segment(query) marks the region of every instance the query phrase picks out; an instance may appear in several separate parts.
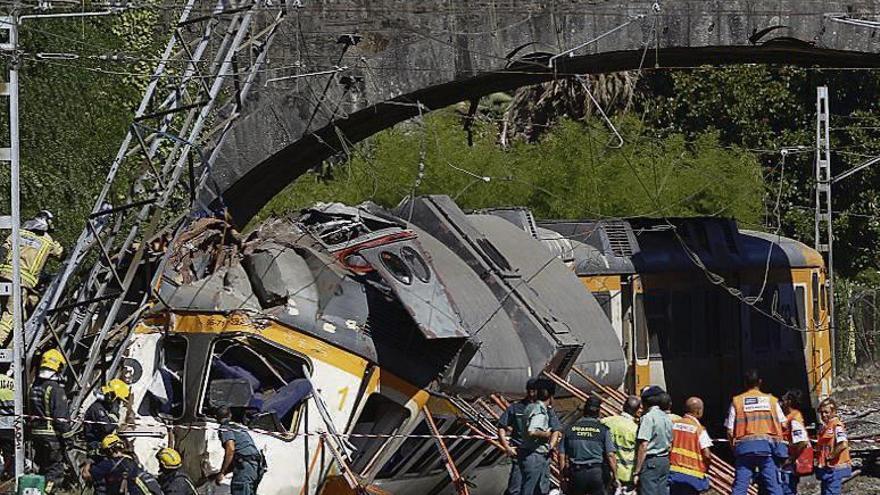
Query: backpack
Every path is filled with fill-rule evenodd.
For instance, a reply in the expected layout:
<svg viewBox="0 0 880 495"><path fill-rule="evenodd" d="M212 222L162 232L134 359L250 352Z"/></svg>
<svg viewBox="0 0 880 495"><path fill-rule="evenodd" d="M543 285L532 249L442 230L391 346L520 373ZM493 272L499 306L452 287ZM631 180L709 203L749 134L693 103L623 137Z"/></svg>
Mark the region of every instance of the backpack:
<svg viewBox="0 0 880 495"><path fill-rule="evenodd" d="M811 445L808 444L795 461L795 472L799 475L808 475L813 472L814 462L814 450Z"/></svg>

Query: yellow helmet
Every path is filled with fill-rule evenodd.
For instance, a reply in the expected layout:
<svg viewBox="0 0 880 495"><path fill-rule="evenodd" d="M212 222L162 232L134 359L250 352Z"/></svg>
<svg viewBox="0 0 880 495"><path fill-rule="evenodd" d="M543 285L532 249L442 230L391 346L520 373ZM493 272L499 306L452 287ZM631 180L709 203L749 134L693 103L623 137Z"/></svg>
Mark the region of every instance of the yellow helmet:
<svg viewBox="0 0 880 495"><path fill-rule="evenodd" d="M114 446L122 443L122 439L116 434L114 433L106 436L102 439L101 445L103 449L109 449Z"/></svg>
<svg viewBox="0 0 880 495"><path fill-rule="evenodd" d="M67 364L66 360L61 352L56 347L43 353L40 364L40 368L45 368L57 372L59 372L63 366Z"/></svg>
<svg viewBox="0 0 880 495"><path fill-rule="evenodd" d="M166 469L176 469L180 467L182 463L182 459L179 453L175 449L166 447L159 450L156 455L156 458L161 466Z"/></svg>
<svg viewBox="0 0 880 495"><path fill-rule="evenodd" d="M101 392L106 395L112 394L116 397L122 400L127 400L130 395L130 387L127 383L120 379L114 378L101 388Z"/></svg>

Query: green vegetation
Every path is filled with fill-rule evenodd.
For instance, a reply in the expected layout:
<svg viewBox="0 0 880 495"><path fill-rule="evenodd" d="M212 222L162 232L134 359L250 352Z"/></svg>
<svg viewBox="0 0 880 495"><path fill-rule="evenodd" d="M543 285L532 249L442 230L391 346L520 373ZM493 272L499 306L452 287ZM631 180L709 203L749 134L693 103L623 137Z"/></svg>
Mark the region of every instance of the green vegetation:
<svg viewBox="0 0 880 495"><path fill-rule="evenodd" d="M22 29L23 60L21 78L21 118L22 196L23 214L30 215L42 208L49 208L55 213L58 236L66 246L70 246L83 227L85 217L90 211L142 94L147 78L136 74L148 73L155 62L151 59L156 51L157 36L158 14L148 10L137 10L116 16L83 20L27 20ZM139 59L128 63L103 63L90 56L125 53ZM75 60L56 60L36 59L37 52L75 53L80 57ZM0 176L0 202L8 205L9 175L3 172ZM7 119L4 115L1 134L7 136ZM124 196L124 189L111 199L118 203Z"/></svg>
<svg viewBox="0 0 880 495"><path fill-rule="evenodd" d="M297 180L267 206L261 216L290 212L319 201L338 201L351 204L369 200L391 207L412 192L418 178L420 158L424 156L423 176L415 193L420 194L450 194L466 209L506 205L529 205L539 218L597 218L609 216L661 216L730 215L749 225L759 224L762 212L763 182L759 163L751 153L735 147L722 148L716 132L703 132L688 140L681 134L670 134L659 140L634 117L620 118L616 123L624 138L624 145L617 150L615 137L605 125L592 119L585 123L564 119L534 144L517 140L507 150L497 145L497 126L486 122L475 124L473 146L469 147L458 116L449 109L425 117L423 124L409 123L379 134L366 144L359 146L348 163L330 168L328 174L310 173Z"/></svg>

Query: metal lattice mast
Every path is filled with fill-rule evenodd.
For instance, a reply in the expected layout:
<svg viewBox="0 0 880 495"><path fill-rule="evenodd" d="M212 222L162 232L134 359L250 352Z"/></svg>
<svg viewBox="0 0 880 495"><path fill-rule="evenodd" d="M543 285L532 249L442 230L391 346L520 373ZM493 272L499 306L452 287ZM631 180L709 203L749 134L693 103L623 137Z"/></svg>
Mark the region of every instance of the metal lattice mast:
<svg viewBox="0 0 880 495"><path fill-rule="evenodd" d="M26 329L29 359L43 343L54 341L69 355L74 378L82 384L72 403L77 408L90 391L99 370L109 374L120 361L119 349L148 299L156 275L153 271L165 245L179 224L194 209L198 188L206 182L213 154L240 113L247 95L259 73L265 68L267 53L283 15L282 7L272 8L263 0L232 3L222 0L203 5L197 0L187 0L138 109L82 231L63 268L47 290ZM121 204L110 204L111 198L126 197ZM201 9L206 15L193 15Z"/></svg>
<svg viewBox="0 0 880 495"><path fill-rule="evenodd" d="M832 373L835 377L837 373L836 346L836 331L834 311L834 279L833 256L832 205L832 185L830 145L830 112L827 86L819 86L817 90L816 112L817 117L816 134L816 153L815 172L816 188L814 229L815 249L826 256L827 264L827 281L829 325L831 346Z"/></svg>

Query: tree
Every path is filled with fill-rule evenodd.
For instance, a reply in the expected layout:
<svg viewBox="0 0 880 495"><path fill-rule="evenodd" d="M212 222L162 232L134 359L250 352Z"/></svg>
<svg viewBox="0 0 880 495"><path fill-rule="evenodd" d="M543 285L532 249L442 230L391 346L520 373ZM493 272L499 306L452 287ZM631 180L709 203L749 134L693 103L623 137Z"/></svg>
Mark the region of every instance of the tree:
<svg viewBox="0 0 880 495"><path fill-rule="evenodd" d="M614 149L614 134L600 121L577 122L564 119L535 143L516 141L506 150L496 144L497 128L493 122L475 123L473 146L469 147L458 117L448 109L425 117L423 123L405 123L379 134L366 144L358 145L348 161L333 167L329 174L307 173L270 202L258 218L286 213L320 201L337 201L352 204L367 200L392 207L409 194L449 194L467 209L517 205L531 207L539 218L594 218L643 215L660 216L720 215L733 217L750 226L760 223L764 190L759 164L752 154L735 147L721 147L717 131L697 134L691 141L681 134L671 134L659 140L635 118L618 119L616 125L624 136L624 146ZM422 176L419 180L420 163L424 163Z"/></svg>

